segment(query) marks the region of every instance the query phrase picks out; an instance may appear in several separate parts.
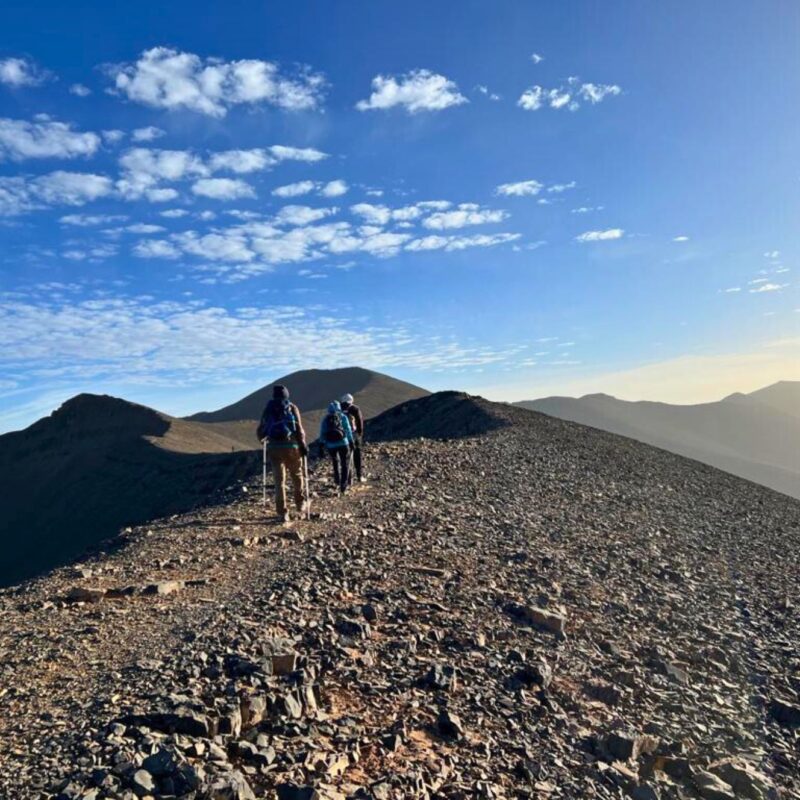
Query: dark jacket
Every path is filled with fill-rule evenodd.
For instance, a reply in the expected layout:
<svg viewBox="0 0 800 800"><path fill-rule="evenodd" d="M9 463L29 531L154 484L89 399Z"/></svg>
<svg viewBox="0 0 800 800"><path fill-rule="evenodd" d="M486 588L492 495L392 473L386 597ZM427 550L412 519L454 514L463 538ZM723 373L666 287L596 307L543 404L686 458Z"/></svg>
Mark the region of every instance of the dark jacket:
<svg viewBox="0 0 800 800"><path fill-rule="evenodd" d="M289 441L268 441L268 447L274 449L295 448L301 445L306 446L306 437L299 410L294 403L289 403L290 412L294 415L296 422L296 429L291 436ZM267 429L273 414L274 404L282 402L274 397L266 405L257 430L258 439L262 440L265 438Z"/></svg>
<svg viewBox="0 0 800 800"><path fill-rule="evenodd" d="M345 403L342 406L342 410L346 413L350 420L354 432L357 436L362 437L364 433L364 422L362 413L359 407L353 403L349 404Z"/></svg>

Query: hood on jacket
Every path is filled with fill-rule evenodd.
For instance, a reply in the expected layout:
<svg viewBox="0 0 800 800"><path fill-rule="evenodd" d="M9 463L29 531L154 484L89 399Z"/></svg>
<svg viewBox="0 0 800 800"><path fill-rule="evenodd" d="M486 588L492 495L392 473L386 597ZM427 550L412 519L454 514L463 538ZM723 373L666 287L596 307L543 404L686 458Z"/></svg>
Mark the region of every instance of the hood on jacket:
<svg viewBox="0 0 800 800"><path fill-rule="evenodd" d="M341 411L341 407L339 401L332 401L328 407L328 413L337 413Z"/></svg>
<svg viewBox="0 0 800 800"><path fill-rule="evenodd" d="M290 395L287 387L282 385L274 385L273 388L273 399L280 400L288 400Z"/></svg>

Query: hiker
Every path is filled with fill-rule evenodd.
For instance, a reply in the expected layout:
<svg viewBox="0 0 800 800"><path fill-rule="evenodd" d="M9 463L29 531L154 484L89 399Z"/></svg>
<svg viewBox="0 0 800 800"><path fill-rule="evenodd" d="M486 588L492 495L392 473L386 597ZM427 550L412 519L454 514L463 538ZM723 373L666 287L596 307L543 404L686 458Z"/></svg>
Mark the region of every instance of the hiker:
<svg viewBox="0 0 800 800"><path fill-rule="evenodd" d="M362 467L362 449L364 434L364 419L360 408L354 402L353 394L346 393L341 397L341 408L349 418L354 435L353 457L356 476L356 480L360 483L364 483L366 479L363 474Z"/></svg>
<svg viewBox="0 0 800 800"><path fill-rule="evenodd" d="M286 475L288 471L292 483L295 506L301 517L305 510L303 475L303 461L309 454L299 409L290 401L288 388L277 384L273 388L273 397L266 405L259 424L257 434L260 441L266 440L267 452L272 468L275 487L275 502L277 514L282 522L288 522L290 517L287 505L286 490Z"/></svg>
<svg viewBox="0 0 800 800"><path fill-rule="evenodd" d="M338 487L341 494L345 493L349 484L349 469L350 451L354 444L354 434L348 416L342 411L339 401L332 401L328 407L328 411L321 421L320 434L320 441L330 455L333 463L334 481Z"/></svg>

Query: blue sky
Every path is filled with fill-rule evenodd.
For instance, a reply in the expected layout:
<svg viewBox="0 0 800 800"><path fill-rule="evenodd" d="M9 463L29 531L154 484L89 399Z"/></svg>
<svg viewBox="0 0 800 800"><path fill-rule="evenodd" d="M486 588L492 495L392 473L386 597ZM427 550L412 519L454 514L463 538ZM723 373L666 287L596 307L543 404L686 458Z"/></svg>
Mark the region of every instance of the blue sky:
<svg viewBox="0 0 800 800"><path fill-rule="evenodd" d="M638 2L280 3L157 3L144 0L132 15L105 3L3 3L0 23L0 430L24 426L79 391L110 392L178 414L222 405L292 369L360 364L433 388L462 388L502 400L601 390L628 397L693 403L784 378L800 379L800 284L798 280L800 8L792 2L642 3Z"/></svg>

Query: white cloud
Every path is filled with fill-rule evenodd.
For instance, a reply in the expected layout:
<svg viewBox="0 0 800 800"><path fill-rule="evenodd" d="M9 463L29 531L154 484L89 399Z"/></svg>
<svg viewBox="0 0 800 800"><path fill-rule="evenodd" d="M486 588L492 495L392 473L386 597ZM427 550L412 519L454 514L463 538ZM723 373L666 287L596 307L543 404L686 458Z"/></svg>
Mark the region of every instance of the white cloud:
<svg viewBox="0 0 800 800"><path fill-rule="evenodd" d="M689 237L684 235L678 235L680 236L675 236L672 241L680 243L683 243L689 241Z"/></svg>
<svg viewBox="0 0 800 800"><path fill-rule="evenodd" d="M262 170L278 162L263 149L257 148L248 150L232 150L213 153L209 161L209 168L213 171L227 170L241 174Z"/></svg>
<svg viewBox="0 0 800 800"><path fill-rule="evenodd" d="M109 67L117 91L132 101L158 108L190 110L216 117L224 117L231 106L242 104L266 104L292 111L314 109L320 104L325 83L323 77L306 69L293 76L284 75L275 63L253 59L226 61L219 59L204 59L194 54L163 47L156 47L143 52L136 63Z"/></svg>
<svg viewBox="0 0 800 800"><path fill-rule="evenodd" d="M154 224L142 223L136 223L127 226L123 229L127 232L137 234L152 234L164 232L166 229L162 226Z"/></svg>
<svg viewBox="0 0 800 800"><path fill-rule="evenodd" d="M79 97L86 97L92 94L90 89L86 86L80 83L73 83L69 88L70 93L75 95Z"/></svg>
<svg viewBox="0 0 800 800"><path fill-rule="evenodd" d="M142 258L175 259L180 258L180 251L170 242L165 240L147 239L139 242L134 246L133 251L136 256Z"/></svg>
<svg viewBox="0 0 800 800"><path fill-rule="evenodd" d="M416 251L435 250L442 249L448 251L456 251L476 247L489 247L512 242L518 240L521 235L512 233L500 233L491 235L483 234L471 236L453 236L431 235L410 241L406 246L407 250Z"/></svg>
<svg viewBox="0 0 800 800"><path fill-rule="evenodd" d="M160 212L160 216L167 218L171 218L175 219L184 217L189 215L189 211L182 209L168 209Z"/></svg>
<svg viewBox="0 0 800 800"><path fill-rule="evenodd" d="M543 89L539 86L532 86L524 91L518 100L517 105L527 111L535 111L542 107L543 101Z"/></svg>
<svg viewBox="0 0 800 800"><path fill-rule="evenodd" d="M536 180L532 179L518 182L501 184L495 190L496 194L508 196L531 196L539 194L543 188L543 184Z"/></svg>
<svg viewBox="0 0 800 800"><path fill-rule="evenodd" d="M581 97L593 104L597 104L608 96L616 96L621 94L621 88L617 85L606 85L589 83L583 83L580 87L578 91Z"/></svg>
<svg viewBox="0 0 800 800"><path fill-rule="evenodd" d="M40 85L50 78L50 73L41 69L28 59L16 57L0 58L0 83L13 88L30 87Z"/></svg>
<svg viewBox="0 0 800 800"><path fill-rule="evenodd" d="M115 144L122 140L125 136L125 131L114 129L109 130L102 130L101 135L104 141L108 144Z"/></svg>
<svg viewBox="0 0 800 800"><path fill-rule="evenodd" d="M492 101L498 102L502 99L500 95L490 91L488 87L484 85L476 85L475 90L487 97Z"/></svg>
<svg viewBox="0 0 800 800"><path fill-rule="evenodd" d="M391 210L386 206L367 203L359 203L350 207L351 212L365 219L368 223L381 226L387 224L391 218Z"/></svg>
<svg viewBox="0 0 800 800"><path fill-rule="evenodd" d="M533 54L532 52L531 57L530 57L534 64L538 64L542 62L544 59L544 57L538 53L534 52Z"/></svg>
<svg viewBox="0 0 800 800"><path fill-rule="evenodd" d="M770 282L758 282L760 285L749 290L750 293L760 293L780 291L789 284L778 284ZM750 283L756 283L755 281Z"/></svg>
<svg viewBox="0 0 800 800"><path fill-rule="evenodd" d="M212 233L200 236L191 231L179 234L173 238L185 252L212 261L227 261L239 263L249 261L255 257L255 253L249 248L246 237L233 230L219 233Z"/></svg>
<svg viewBox="0 0 800 800"><path fill-rule="evenodd" d="M325 197L332 198L341 196L347 193L349 189L348 184L343 180L339 179L330 181L323 186L319 191L319 194Z"/></svg>
<svg viewBox="0 0 800 800"><path fill-rule="evenodd" d="M291 146L275 145L269 148L270 153L279 161L289 160L313 163L320 161L328 157L328 154L313 148L299 148Z"/></svg>
<svg viewBox="0 0 800 800"><path fill-rule="evenodd" d="M277 187L270 192L275 196L286 198L301 196L312 192L316 187L316 182L309 180L298 182Z"/></svg>
<svg viewBox="0 0 800 800"><path fill-rule="evenodd" d="M423 226L429 229L436 230L459 228L466 226L500 222L507 218L508 214L501 210L475 208L473 204L460 204L457 209L433 213L422 222Z"/></svg>
<svg viewBox="0 0 800 800"><path fill-rule="evenodd" d="M127 220L127 215L96 215L74 214L70 214L60 217L59 223L81 227L87 227L115 223Z"/></svg>
<svg viewBox="0 0 800 800"><path fill-rule="evenodd" d="M157 185L161 180L175 181L190 177L200 177L208 175L208 169L199 157L188 151L178 150L164 150L145 148L134 148L125 152L119 160L123 175L117 182L117 188L124 197L132 200L146 195L152 200L157 198L150 195L151 190L157 190Z"/></svg>
<svg viewBox="0 0 800 800"><path fill-rule="evenodd" d="M618 85L612 85L588 83L580 83L578 78L569 78L566 86L548 89L538 85L532 86L525 90L518 100L517 105L525 110L536 111L546 105L553 109L566 109L573 111L579 109L582 100L595 106L607 97L620 95L622 90Z"/></svg>
<svg viewBox="0 0 800 800"><path fill-rule="evenodd" d="M577 182L573 181L569 181L571 182L560 184L554 184L548 187L546 192L553 193L562 193L570 189L575 188Z"/></svg>
<svg viewBox="0 0 800 800"><path fill-rule="evenodd" d="M623 229L616 228L612 229L587 231L575 237L577 241L582 243L604 241L615 240L623 237L624 233Z"/></svg>
<svg viewBox="0 0 800 800"><path fill-rule="evenodd" d="M228 200L242 198L252 198L256 196L254 188L241 179L219 178L206 178L196 181L192 186L192 192L197 195L213 199Z"/></svg>
<svg viewBox="0 0 800 800"><path fill-rule="evenodd" d="M737 293L741 292L741 287L730 287L723 290L726 293Z"/></svg>
<svg viewBox="0 0 800 800"><path fill-rule="evenodd" d="M294 205L287 205L280 209L275 218L275 224L281 225L304 226L320 220L337 212L337 208L313 208L308 206Z"/></svg>
<svg viewBox="0 0 800 800"><path fill-rule="evenodd" d="M355 106L359 111L374 110L384 110L399 106L411 113L439 110L468 102L466 97L460 94L455 83L443 76L424 69L417 69L399 77L378 75L372 81L372 93L368 99L359 101Z"/></svg>
<svg viewBox="0 0 800 800"><path fill-rule="evenodd" d="M167 133L162 129L155 126L148 126L143 128L133 129L131 136L132 140L136 142L150 142L163 136Z"/></svg>
<svg viewBox="0 0 800 800"><path fill-rule="evenodd" d="M64 158L87 157L93 155L99 147L101 142L100 137L95 133L74 131L69 124L51 121L31 122L0 117L0 160L6 159L19 160L34 158Z"/></svg>

